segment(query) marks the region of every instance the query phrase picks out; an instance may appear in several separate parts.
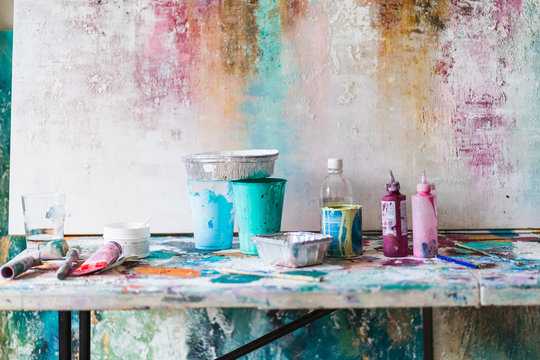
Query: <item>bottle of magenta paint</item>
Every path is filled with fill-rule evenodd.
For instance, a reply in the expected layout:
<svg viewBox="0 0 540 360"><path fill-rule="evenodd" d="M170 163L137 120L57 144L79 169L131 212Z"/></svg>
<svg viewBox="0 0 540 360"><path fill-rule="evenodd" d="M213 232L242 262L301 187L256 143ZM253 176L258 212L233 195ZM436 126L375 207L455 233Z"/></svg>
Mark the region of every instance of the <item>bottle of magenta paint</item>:
<svg viewBox="0 0 540 360"><path fill-rule="evenodd" d="M406 196L400 193L400 183L394 179L392 171L390 171L390 178L389 182L386 186L387 194L381 198L382 225L383 245L383 252L386 257L403 257L407 256L408 245L407 226L407 215Z"/></svg>
<svg viewBox="0 0 540 360"><path fill-rule="evenodd" d="M427 183L425 172L423 171L421 183L417 184L417 194L412 196L412 203L413 255L416 257L429 258L436 256L438 249L437 222L436 195L431 194L431 190L435 190L434 184Z"/></svg>

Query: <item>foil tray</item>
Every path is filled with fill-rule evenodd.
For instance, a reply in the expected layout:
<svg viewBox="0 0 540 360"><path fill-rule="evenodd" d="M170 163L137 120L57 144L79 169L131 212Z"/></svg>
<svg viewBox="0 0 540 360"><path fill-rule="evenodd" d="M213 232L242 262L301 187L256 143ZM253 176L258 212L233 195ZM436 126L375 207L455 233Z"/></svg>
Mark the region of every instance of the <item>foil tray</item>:
<svg viewBox="0 0 540 360"><path fill-rule="evenodd" d="M257 235L250 237L256 246L261 261L267 264L284 266L289 267L301 267L314 265L322 263L324 257L329 245L333 240L332 236L317 233L307 232L281 232L276 234L266 235Z"/></svg>
<svg viewBox="0 0 540 360"><path fill-rule="evenodd" d="M279 150L254 149L252 150L226 151L202 153L184 156L183 159L186 167L188 179L211 180L233 180L252 179L269 177L273 174L275 161L279 154Z"/></svg>

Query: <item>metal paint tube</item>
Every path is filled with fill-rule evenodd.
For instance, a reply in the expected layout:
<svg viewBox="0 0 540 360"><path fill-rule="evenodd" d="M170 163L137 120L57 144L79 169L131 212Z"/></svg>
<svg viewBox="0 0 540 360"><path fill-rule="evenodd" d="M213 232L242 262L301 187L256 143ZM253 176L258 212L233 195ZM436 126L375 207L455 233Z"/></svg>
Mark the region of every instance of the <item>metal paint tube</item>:
<svg viewBox="0 0 540 360"><path fill-rule="evenodd" d="M116 262L122 253L122 249L121 245L114 241L109 241L103 245L82 264L79 268L74 271L73 275L76 276L88 274L96 271L105 269L112 264Z"/></svg>
<svg viewBox="0 0 540 360"><path fill-rule="evenodd" d="M69 246L64 239L58 239L60 240L49 241L38 245L39 256L41 260L54 259L59 259L65 256L69 250Z"/></svg>
<svg viewBox="0 0 540 360"><path fill-rule="evenodd" d="M25 251L18 255L0 268L0 275L6 279L12 279L28 270L32 267L38 266L42 264L42 260L59 259L65 256L68 249L67 243L63 238L58 240L52 241L42 244L38 247L38 251L33 251L31 252Z"/></svg>
<svg viewBox="0 0 540 360"><path fill-rule="evenodd" d="M57 272L57 278L61 280L65 279L67 276L70 270L71 266L75 261L79 259L80 255L81 249L79 246L75 245L70 248L66 256L66 260L65 261L60 267Z"/></svg>
<svg viewBox="0 0 540 360"><path fill-rule="evenodd" d="M0 272L1 276L5 279L10 279L10 280L23 273L32 267L41 265L42 263L38 252L26 253L28 252L23 252L4 265L0 268Z"/></svg>

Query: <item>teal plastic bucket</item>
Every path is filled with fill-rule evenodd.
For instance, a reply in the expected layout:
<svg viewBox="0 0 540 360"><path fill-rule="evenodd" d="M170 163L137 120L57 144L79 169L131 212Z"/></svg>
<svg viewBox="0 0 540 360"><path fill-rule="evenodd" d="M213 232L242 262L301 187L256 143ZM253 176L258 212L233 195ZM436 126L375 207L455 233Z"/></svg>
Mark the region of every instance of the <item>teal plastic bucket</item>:
<svg viewBox="0 0 540 360"><path fill-rule="evenodd" d="M280 232L286 180L277 178L265 178L261 179L257 179L233 181L235 214L236 214L236 221L239 231L240 249L243 254L256 255L257 251L255 244L251 240L251 236L256 235L265 235Z"/></svg>

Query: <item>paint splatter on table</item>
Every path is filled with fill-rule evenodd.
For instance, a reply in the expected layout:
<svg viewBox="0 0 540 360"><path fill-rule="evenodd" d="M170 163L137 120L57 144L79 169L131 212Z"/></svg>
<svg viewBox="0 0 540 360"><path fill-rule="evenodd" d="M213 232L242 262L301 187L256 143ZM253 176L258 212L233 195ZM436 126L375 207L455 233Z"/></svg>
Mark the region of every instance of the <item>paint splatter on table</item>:
<svg viewBox="0 0 540 360"><path fill-rule="evenodd" d="M215 253L195 249L191 237L151 237L150 256L143 260L127 263L104 273L59 281L55 276L59 261L49 261L14 280L0 283L0 308L6 310L53 310L90 309L94 310L149 309L169 310L190 308L233 307L272 309L409 307L442 306L523 305L540 305L539 259L526 259L521 267L454 246L455 241L508 258L516 258L516 245L525 242L539 246L537 234L507 234L483 236L476 234L441 234L441 254L480 264L480 269L472 269L437 259L401 258L386 258L382 254L379 236L364 237L364 255L352 259L326 258L324 264L312 267L294 269L263 265L257 257L238 257L236 249ZM247 275L221 274L222 269L277 272L302 275L323 276L324 281L315 283L288 279L266 278ZM103 239L96 237L70 239L70 244L79 244L83 249L82 258L98 248Z"/></svg>

